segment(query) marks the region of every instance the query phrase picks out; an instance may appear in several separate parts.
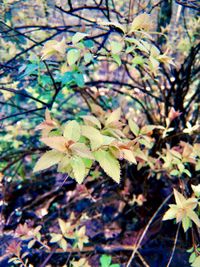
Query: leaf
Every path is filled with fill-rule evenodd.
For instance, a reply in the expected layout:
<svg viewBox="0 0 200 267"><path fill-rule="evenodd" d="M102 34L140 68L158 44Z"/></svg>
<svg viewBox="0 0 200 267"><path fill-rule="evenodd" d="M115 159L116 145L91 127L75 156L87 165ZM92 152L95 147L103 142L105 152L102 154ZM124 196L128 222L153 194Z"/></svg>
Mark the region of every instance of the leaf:
<svg viewBox="0 0 200 267"><path fill-rule="evenodd" d="M72 144L70 147L71 151L72 149L73 154L75 154L79 156L84 158L91 159L92 159L93 161L94 157L91 152L90 150L85 144L81 143L74 143L76 144Z"/></svg>
<svg viewBox="0 0 200 267"><path fill-rule="evenodd" d="M59 163L63 157L64 156L63 153L53 150L51 150L42 155L42 156L37 162L33 170L33 172L37 172L48 168L54 165Z"/></svg>
<svg viewBox="0 0 200 267"><path fill-rule="evenodd" d="M85 165L82 159L81 158L76 156L77 157L73 157L70 161L73 171L75 180L80 184L82 183L84 179L86 174L86 170Z"/></svg>
<svg viewBox="0 0 200 267"><path fill-rule="evenodd" d="M113 112L107 116L107 119L105 125L108 126L108 125L118 121L120 120L121 113L121 109L119 108L115 110Z"/></svg>
<svg viewBox="0 0 200 267"><path fill-rule="evenodd" d="M33 240L29 241L28 245L28 249L32 248L36 241L37 240L31 239Z"/></svg>
<svg viewBox="0 0 200 267"><path fill-rule="evenodd" d="M120 182L120 165L117 159L113 157L113 156L110 152L103 150L99 150L94 152L94 155L96 159L99 163L101 167L105 172L108 176L109 176L115 181L118 183Z"/></svg>
<svg viewBox="0 0 200 267"><path fill-rule="evenodd" d="M101 128L101 124L100 122L96 117L88 115L82 116L83 119L85 124L87 124L89 126L97 126L100 130Z"/></svg>
<svg viewBox="0 0 200 267"><path fill-rule="evenodd" d="M84 59L86 63L87 64L91 62L93 58L93 55L89 52L84 54Z"/></svg>
<svg viewBox="0 0 200 267"><path fill-rule="evenodd" d="M75 81L78 86L82 88L82 86L83 88L85 83L83 74L81 73L74 72L73 75Z"/></svg>
<svg viewBox="0 0 200 267"><path fill-rule="evenodd" d="M123 48L123 43L121 42L111 41L110 43L111 53L113 54L117 54L121 52Z"/></svg>
<svg viewBox="0 0 200 267"><path fill-rule="evenodd" d="M65 147L66 139L62 136L56 136L52 137L47 137L41 138L41 141L53 149L57 150L61 152L66 152L66 145Z"/></svg>
<svg viewBox="0 0 200 267"><path fill-rule="evenodd" d="M58 242L59 246L64 250L62 251L66 251L67 247L67 243L65 239L63 238Z"/></svg>
<svg viewBox="0 0 200 267"><path fill-rule="evenodd" d="M129 119L128 122L131 132L137 137L139 134L140 130L136 123L131 119Z"/></svg>
<svg viewBox="0 0 200 267"><path fill-rule="evenodd" d="M70 49L67 53L67 61L70 66L74 64L79 60L80 56L80 51L77 49Z"/></svg>
<svg viewBox="0 0 200 267"><path fill-rule="evenodd" d="M199 228L200 226L200 220L196 213L192 210L191 209L187 211L187 215Z"/></svg>
<svg viewBox="0 0 200 267"><path fill-rule="evenodd" d="M151 19L150 15L146 13L143 13L134 18L133 22L131 24L129 33L131 33L137 30L140 30L149 31L149 30L151 26Z"/></svg>
<svg viewBox="0 0 200 267"><path fill-rule="evenodd" d="M85 38L85 37L89 35L81 32L78 32L72 37L72 41L73 45L74 45Z"/></svg>
<svg viewBox="0 0 200 267"><path fill-rule="evenodd" d="M176 218L176 215L178 211L178 207L177 206L172 204L171 206L170 204L170 209L167 210L164 215L162 220L170 220Z"/></svg>
<svg viewBox="0 0 200 267"><path fill-rule="evenodd" d="M126 32L126 28L125 25L119 24L121 23L116 22L112 21L114 22L101 21L97 23L100 25L107 26L113 26L119 29L124 33Z"/></svg>
<svg viewBox="0 0 200 267"><path fill-rule="evenodd" d="M198 256L192 264L191 266L194 267L199 267L200 265L200 256Z"/></svg>
<svg viewBox="0 0 200 267"><path fill-rule="evenodd" d="M51 41L46 42L43 48L41 54L42 52L42 56L41 59L43 60L47 59L51 56L55 54L59 54L63 56L65 53L66 49L67 45L66 47L66 41L64 37L61 41L53 40L49 40Z"/></svg>
<svg viewBox="0 0 200 267"><path fill-rule="evenodd" d="M134 164L137 164L137 162L134 155L132 151L127 149L124 149L122 150L124 155L124 159L125 159L130 162Z"/></svg>
<svg viewBox="0 0 200 267"><path fill-rule="evenodd" d="M81 128L82 135L86 137L90 140L92 150L99 148L103 143L104 139L103 141L103 136L100 132L100 131L93 127L89 126L84 126L84 124Z"/></svg>
<svg viewBox="0 0 200 267"><path fill-rule="evenodd" d="M118 65L119 66L121 66L122 62L121 63L121 59L119 55L113 54L112 57Z"/></svg>
<svg viewBox="0 0 200 267"><path fill-rule="evenodd" d="M185 203L186 199L184 196L175 189L174 190L174 194L175 200L178 206L183 207L183 203Z"/></svg>
<svg viewBox="0 0 200 267"><path fill-rule="evenodd" d="M81 129L79 123L74 120L71 121L66 123L65 127L64 128L63 133L64 137L68 140L74 140L72 141L76 142L80 139L81 133Z"/></svg>
<svg viewBox="0 0 200 267"><path fill-rule="evenodd" d="M66 222L63 220L59 218L58 219L59 226L60 228L63 235L66 231Z"/></svg>
<svg viewBox="0 0 200 267"><path fill-rule="evenodd" d="M55 233L51 234L50 244L51 243L56 243L62 239L62 237L63 239L62 234L53 234Z"/></svg>
<svg viewBox="0 0 200 267"><path fill-rule="evenodd" d="M191 224L191 222L190 218L186 216L186 218L185 216L182 220L182 224L184 231L184 232L188 232L187 231L189 228Z"/></svg>
<svg viewBox="0 0 200 267"><path fill-rule="evenodd" d="M189 259L189 263L193 263L196 258L196 253L194 252L190 255ZM187 252L188 252L188 251L187 250Z"/></svg>
<svg viewBox="0 0 200 267"><path fill-rule="evenodd" d="M112 261L112 260L111 256L107 255L106 256L105 254L101 256L100 259L101 267L109 267Z"/></svg>

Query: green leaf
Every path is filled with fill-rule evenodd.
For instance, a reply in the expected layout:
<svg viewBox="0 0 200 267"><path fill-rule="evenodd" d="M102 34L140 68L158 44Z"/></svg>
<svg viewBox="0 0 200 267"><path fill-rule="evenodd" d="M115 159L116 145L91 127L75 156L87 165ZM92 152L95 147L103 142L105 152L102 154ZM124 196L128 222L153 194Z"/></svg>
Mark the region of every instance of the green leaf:
<svg viewBox="0 0 200 267"><path fill-rule="evenodd" d="M101 128L101 124L100 122L96 117L88 115L82 116L83 119L85 124L87 124L89 126L97 126L100 130Z"/></svg>
<svg viewBox="0 0 200 267"><path fill-rule="evenodd" d="M100 131L93 127L89 126L84 126L84 124L81 128L82 135L88 138L90 141L91 146L92 150L99 148L103 143L104 139L103 141L103 136L100 132Z"/></svg>
<svg viewBox="0 0 200 267"><path fill-rule="evenodd" d="M111 263L112 259L111 256L107 255L103 254L105 255L102 255L100 259L101 267L109 267Z"/></svg>
<svg viewBox="0 0 200 267"><path fill-rule="evenodd" d="M81 133L81 129L79 124L74 120L71 121L66 123L65 127L64 128L63 134L66 139L68 140L72 140L76 142L80 139Z"/></svg>
<svg viewBox="0 0 200 267"><path fill-rule="evenodd" d="M85 40L84 43L85 47L90 48L92 48L94 46L94 42L91 40Z"/></svg>
<svg viewBox="0 0 200 267"><path fill-rule="evenodd" d="M70 161L73 171L75 180L80 184L82 183L84 179L86 174L86 170L85 165L83 161L80 157L76 156L74 157L73 157Z"/></svg>
<svg viewBox="0 0 200 267"><path fill-rule="evenodd" d="M121 66L122 62L121 63L121 59L119 55L113 54L112 57L118 65L119 66Z"/></svg>
<svg viewBox="0 0 200 267"><path fill-rule="evenodd" d="M83 74L81 73L74 72L73 75L75 82L78 86L82 88L83 87L85 83Z"/></svg>
<svg viewBox="0 0 200 267"><path fill-rule="evenodd" d="M89 52L84 54L84 59L86 63L86 64L91 62L93 58L93 55Z"/></svg>
<svg viewBox="0 0 200 267"><path fill-rule="evenodd" d="M182 225L185 233L187 230L188 230L191 225L191 221L189 217L184 217L182 220Z"/></svg>
<svg viewBox="0 0 200 267"><path fill-rule="evenodd" d="M78 156L89 159L94 159L94 156L92 154L90 150L85 144L81 143L76 143L72 145L71 144L70 148L72 151L72 153Z"/></svg>
<svg viewBox="0 0 200 267"><path fill-rule="evenodd" d="M112 264L108 267L120 267L120 264Z"/></svg>
<svg viewBox="0 0 200 267"><path fill-rule="evenodd" d="M67 54L67 61L70 66L74 64L79 60L80 56L80 51L77 49L70 49Z"/></svg>
<svg viewBox="0 0 200 267"><path fill-rule="evenodd" d="M189 263L193 263L196 258L196 253L194 252L190 255L189 259Z"/></svg>
<svg viewBox="0 0 200 267"><path fill-rule="evenodd" d="M136 136L138 136L140 131L140 130L136 123L131 119L129 119L128 122L131 132Z"/></svg>
<svg viewBox="0 0 200 267"><path fill-rule="evenodd" d="M72 41L73 45L74 45L85 38L85 37L89 35L84 33L78 32L72 37Z"/></svg>
<svg viewBox="0 0 200 267"><path fill-rule="evenodd" d="M29 241L28 245L28 249L32 248L34 245L36 241L36 240L33 239Z"/></svg>
<svg viewBox="0 0 200 267"><path fill-rule="evenodd" d="M198 256L192 264L191 266L194 267L199 267L200 265L200 256Z"/></svg>
<svg viewBox="0 0 200 267"><path fill-rule="evenodd" d="M107 119L105 125L107 126L115 122L118 122L120 119L121 114L121 110L122 109L118 108L117 109L112 112L112 113L107 116Z"/></svg>
<svg viewBox="0 0 200 267"><path fill-rule="evenodd" d="M105 172L106 174L112 178L115 182L119 183L120 181L120 165L117 159L108 151L103 150L99 150L94 152L94 155L96 159L99 163L101 167Z"/></svg>
<svg viewBox="0 0 200 267"><path fill-rule="evenodd" d="M135 65L143 65L144 63L144 58L140 56L135 56L132 61L132 64Z"/></svg>
<svg viewBox="0 0 200 267"><path fill-rule="evenodd" d="M177 170L172 170L170 173L170 175L175 176L179 176L180 174L181 173Z"/></svg>
<svg viewBox="0 0 200 267"><path fill-rule="evenodd" d="M53 165L58 164L61 160L63 158L64 154L58 151L52 150L51 150L42 155L42 156L37 162L33 170L33 172L37 172L48 168L52 166Z"/></svg>
<svg viewBox="0 0 200 267"><path fill-rule="evenodd" d="M61 248L62 248L65 252L67 248L67 243L65 239L63 237L58 243Z"/></svg>
<svg viewBox="0 0 200 267"><path fill-rule="evenodd" d="M52 233L51 236L50 244L51 243L56 243L62 239L62 234L56 234Z"/></svg>
<svg viewBox="0 0 200 267"><path fill-rule="evenodd" d="M111 41L113 42L110 42L111 53L113 54L117 54L121 52L123 48L123 43L121 42Z"/></svg>

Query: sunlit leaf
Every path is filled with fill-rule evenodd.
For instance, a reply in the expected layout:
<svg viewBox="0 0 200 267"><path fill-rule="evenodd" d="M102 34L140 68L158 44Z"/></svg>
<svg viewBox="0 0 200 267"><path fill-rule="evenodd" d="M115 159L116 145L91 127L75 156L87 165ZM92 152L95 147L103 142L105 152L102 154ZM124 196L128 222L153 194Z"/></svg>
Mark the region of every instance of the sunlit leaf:
<svg viewBox="0 0 200 267"><path fill-rule="evenodd" d="M53 150L51 150L42 155L42 156L37 162L33 170L33 172L37 172L48 168L54 165L59 163L63 157L63 153Z"/></svg>
<svg viewBox="0 0 200 267"><path fill-rule="evenodd" d="M120 165L118 161L110 152L103 150L99 150L95 152L94 153L95 157L97 161L98 161L100 165L107 175L111 177L112 179L118 183L120 182Z"/></svg>

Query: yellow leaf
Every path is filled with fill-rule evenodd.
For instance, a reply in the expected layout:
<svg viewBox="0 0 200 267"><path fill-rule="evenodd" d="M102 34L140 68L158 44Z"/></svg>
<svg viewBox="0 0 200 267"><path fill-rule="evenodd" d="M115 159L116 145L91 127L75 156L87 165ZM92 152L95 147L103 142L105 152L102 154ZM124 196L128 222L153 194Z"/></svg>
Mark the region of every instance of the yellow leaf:
<svg viewBox="0 0 200 267"><path fill-rule="evenodd" d="M83 136L87 137L90 141L91 146L92 150L99 148L103 143L104 141L103 136L100 132L100 131L93 127L89 126L84 126L84 124L81 128L81 132Z"/></svg>
<svg viewBox="0 0 200 267"><path fill-rule="evenodd" d="M60 136L55 136L53 137L47 137L41 138L41 141L53 149L57 150L61 152L66 152L67 150L66 145L67 141L64 137Z"/></svg>
<svg viewBox="0 0 200 267"><path fill-rule="evenodd" d="M107 120L106 121L105 126L109 126L111 124L115 122L118 122L120 119L121 113L121 109L119 108L115 110L113 112L107 116Z"/></svg>
<svg viewBox="0 0 200 267"><path fill-rule="evenodd" d="M37 172L48 168L51 167L51 166L59 163L63 157L64 156L63 153L57 152L59 151L51 150L42 155L42 156L37 162L33 170L33 172Z"/></svg>
<svg viewBox="0 0 200 267"><path fill-rule="evenodd" d="M86 169L85 165L83 161L80 157L74 156L76 157L73 157L70 161L72 167L75 180L80 184L82 183L85 177L86 173Z"/></svg>
<svg viewBox="0 0 200 267"><path fill-rule="evenodd" d="M140 30L149 31L152 25L152 20L149 14L145 13L143 13L134 18L133 22L131 24L129 33L131 33L135 31Z"/></svg>
<svg viewBox="0 0 200 267"><path fill-rule="evenodd" d="M46 42L41 52L42 56L41 59L43 60L47 59L53 55L59 55L63 56L65 54L67 46L66 45L66 41L64 37L61 41L53 40L49 40L51 41Z"/></svg>

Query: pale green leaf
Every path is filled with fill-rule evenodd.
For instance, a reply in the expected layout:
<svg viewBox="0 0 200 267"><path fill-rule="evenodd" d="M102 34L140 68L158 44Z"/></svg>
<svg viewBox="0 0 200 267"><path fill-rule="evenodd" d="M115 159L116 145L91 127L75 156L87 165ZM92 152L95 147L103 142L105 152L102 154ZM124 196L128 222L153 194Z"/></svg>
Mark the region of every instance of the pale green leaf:
<svg viewBox="0 0 200 267"><path fill-rule="evenodd" d="M74 64L79 60L80 56L80 51L77 49L70 49L67 54L67 61L70 66Z"/></svg>
<svg viewBox="0 0 200 267"><path fill-rule="evenodd" d="M89 126L84 126L84 124L81 128L82 135L88 138L90 141L91 146L92 150L99 148L103 143L103 137L99 130L96 129L96 128Z"/></svg>
<svg viewBox="0 0 200 267"><path fill-rule="evenodd" d="M120 23L115 21L111 22L105 21L99 21L98 23L99 25L108 26L113 26L120 29L124 34L126 31L126 26L121 24Z"/></svg>
<svg viewBox="0 0 200 267"><path fill-rule="evenodd" d="M73 45L74 45L85 38L85 37L89 35L81 32L77 32L74 36L73 34L72 41Z"/></svg>
<svg viewBox="0 0 200 267"><path fill-rule="evenodd" d="M122 150L124 155L124 159L125 159L131 163L136 164L137 164L137 162L134 155L132 151L127 149L124 149Z"/></svg>
<svg viewBox="0 0 200 267"><path fill-rule="evenodd" d="M69 122L64 126L64 130L63 133L64 137L68 140L74 140L72 141L76 142L80 139L81 133L81 129L79 124L74 120L73 120Z"/></svg>
<svg viewBox="0 0 200 267"><path fill-rule="evenodd" d="M91 62L93 58L93 55L89 52L87 53L85 53L84 56L84 60L86 63L87 64Z"/></svg>
<svg viewBox="0 0 200 267"><path fill-rule="evenodd" d="M117 108L117 109L112 112L112 113L107 116L107 119L105 125L108 126L110 125L108 124L111 124L120 120L121 113L121 109L119 108Z"/></svg>
<svg viewBox="0 0 200 267"><path fill-rule="evenodd" d="M53 150L51 150L42 155L42 156L37 162L33 170L33 172L37 172L48 168L54 165L59 163L63 157L64 156L63 153Z"/></svg>
<svg viewBox="0 0 200 267"><path fill-rule="evenodd" d="M140 131L140 130L136 123L131 119L129 119L128 122L131 132L136 136L138 136Z"/></svg>
<svg viewBox="0 0 200 267"><path fill-rule="evenodd" d="M121 52L123 48L123 43L121 42L111 41L110 43L111 53L113 54L117 54Z"/></svg>
<svg viewBox="0 0 200 267"><path fill-rule="evenodd" d="M62 239L63 238L61 234L51 234L50 244L51 243L56 243Z"/></svg>
<svg viewBox="0 0 200 267"><path fill-rule="evenodd" d="M199 267L200 265L200 256L198 256L192 264L191 266L194 267Z"/></svg>
<svg viewBox="0 0 200 267"><path fill-rule="evenodd" d="M122 64L120 56L115 54L113 54L112 57L118 65L119 66L121 66L121 62Z"/></svg>
<svg viewBox="0 0 200 267"><path fill-rule="evenodd" d="M37 240L32 239L32 240L28 242L28 249L32 248L36 241Z"/></svg>
<svg viewBox="0 0 200 267"><path fill-rule="evenodd" d="M176 203L179 207L183 207L184 203L186 202L186 198L180 193L175 189L174 190L174 195L176 202Z"/></svg>
<svg viewBox="0 0 200 267"><path fill-rule="evenodd" d="M182 221L182 225L185 233L186 231L187 233L188 228L189 229L191 222L190 218L186 216L187 217L183 217Z"/></svg>
<svg viewBox="0 0 200 267"><path fill-rule="evenodd" d="M65 239L63 237L58 243L61 248L62 248L65 252L67 248L67 243Z"/></svg>
<svg viewBox="0 0 200 267"><path fill-rule="evenodd" d="M88 115L84 115L86 116L82 116L83 119L86 125L91 126L97 126L100 130L101 128L101 124L100 122L96 117Z"/></svg>
<svg viewBox="0 0 200 267"><path fill-rule="evenodd" d="M61 231L63 235L66 231L66 222L63 220L59 218L58 217L59 226L61 230Z"/></svg>
<svg viewBox="0 0 200 267"><path fill-rule="evenodd" d="M81 143L76 143L72 145L71 144L70 149L71 149L73 154L84 158L90 159L94 159L94 157L91 152L90 150L85 144Z"/></svg>
<svg viewBox="0 0 200 267"><path fill-rule="evenodd" d="M95 152L94 153L96 159L99 163L101 167L105 172L105 173L109 176L115 181L118 183L120 182L120 165L117 159L108 151L103 150L99 150Z"/></svg>
<svg viewBox="0 0 200 267"><path fill-rule="evenodd" d="M86 174L86 170L85 165L83 161L80 157L73 157L70 161L72 167L75 180L80 184L82 183L84 179Z"/></svg>
<svg viewBox="0 0 200 267"><path fill-rule="evenodd" d="M196 213L192 210L190 209L191 210L187 210L187 215L199 228L200 226L200 220Z"/></svg>
<svg viewBox="0 0 200 267"><path fill-rule="evenodd" d="M176 215L178 211L178 209L176 205L170 205L170 207L165 213L162 220L170 220L176 218Z"/></svg>

